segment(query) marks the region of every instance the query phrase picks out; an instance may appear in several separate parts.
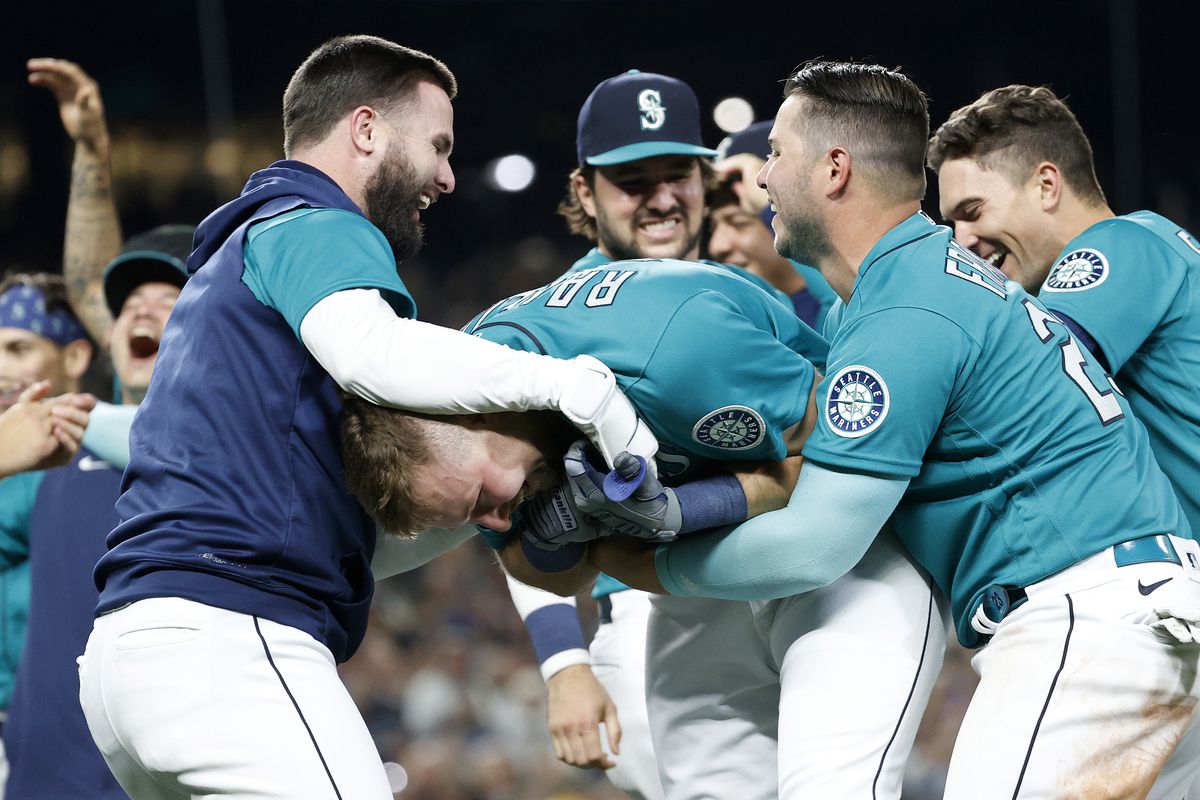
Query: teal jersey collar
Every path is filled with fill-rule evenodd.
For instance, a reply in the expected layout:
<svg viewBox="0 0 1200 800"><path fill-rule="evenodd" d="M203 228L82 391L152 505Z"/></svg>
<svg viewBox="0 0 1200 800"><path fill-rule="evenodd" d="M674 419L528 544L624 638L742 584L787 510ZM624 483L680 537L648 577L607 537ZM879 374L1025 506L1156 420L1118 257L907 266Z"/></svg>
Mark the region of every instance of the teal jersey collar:
<svg viewBox="0 0 1200 800"><path fill-rule="evenodd" d="M892 228L881 237L870 250L860 266L852 291L852 295L873 265L890 253L904 246L933 234L945 228L938 225L922 211L918 211Z"/></svg>

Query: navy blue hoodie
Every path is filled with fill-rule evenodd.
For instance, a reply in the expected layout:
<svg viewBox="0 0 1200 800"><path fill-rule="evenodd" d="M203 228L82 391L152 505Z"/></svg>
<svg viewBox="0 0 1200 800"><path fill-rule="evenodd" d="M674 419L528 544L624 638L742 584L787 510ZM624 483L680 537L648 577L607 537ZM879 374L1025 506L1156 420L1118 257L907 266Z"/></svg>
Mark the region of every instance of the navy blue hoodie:
<svg viewBox="0 0 1200 800"><path fill-rule="evenodd" d="M96 566L95 579L101 591L97 614L149 597L181 597L303 629L326 645L339 663L350 657L362 641L373 589L370 561L375 545L375 526L345 488L338 435L341 408L336 384L305 348L279 312L261 303L242 281L245 235L252 224L298 208L333 208L361 215L361 210L325 174L300 162L282 161L252 175L240 197L215 211L198 228L188 266L193 275L182 291L164 333L151 385L131 429L131 459L116 508L122 521L108 538L109 551ZM362 286L393 289L366 278Z"/></svg>

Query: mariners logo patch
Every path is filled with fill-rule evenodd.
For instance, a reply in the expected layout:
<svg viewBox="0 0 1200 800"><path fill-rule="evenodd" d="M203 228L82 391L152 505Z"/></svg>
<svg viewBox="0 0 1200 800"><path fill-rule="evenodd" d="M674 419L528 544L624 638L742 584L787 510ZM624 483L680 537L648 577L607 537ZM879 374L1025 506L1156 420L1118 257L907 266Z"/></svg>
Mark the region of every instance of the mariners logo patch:
<svg viewBox="0 0 1200 800"><path fill-rule="evenodd" d="M878 374L863 366L856 365L843 368L831 379L825 410L827 421L834 433L845 438L856 438L866 435L879 426L887 416L890 400L886 384Z"/></svg>
<svg viewBox="0 0 1200 800"><path fill-rule="evenodd" d="M749 407L734 405L719 409L701 419L694 427L692 433L693 439L699 443L724 450L739 450L752 447L761 441L765 432L765 423L760 415Z"/></svg>
<svg viewBox="0 0 1200 800"><path fill-rule="evenodd" d="M662 127L665 121L666 110L662 103L660 91L653 89L645 89L638 94L637 102L641 115L640 123L643 130L657 130Z"/></svg>
<svg viewBox="0 0 1200 800"><path fill-rule="evenodd" d="M1109 266L1105 257L1100 251L1089 248L1081 248L1065 255L1053 266L1044 286L1045 291L1080 291L1091 288L1104 282L1109 275Z"/></svg>

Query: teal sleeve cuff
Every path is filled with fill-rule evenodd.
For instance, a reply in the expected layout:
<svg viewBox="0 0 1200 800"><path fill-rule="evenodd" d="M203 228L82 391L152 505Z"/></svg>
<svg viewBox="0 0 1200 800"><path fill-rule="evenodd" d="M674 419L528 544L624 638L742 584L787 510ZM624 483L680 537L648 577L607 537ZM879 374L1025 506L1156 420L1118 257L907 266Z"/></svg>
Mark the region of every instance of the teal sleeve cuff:
<svg viewBox="0 0 1200 800"><path fill-rule="evenodd" d="M660 582L669 595L687 596L675 581L669 570L668 561L670 545L660 545L656 548L655 557L655 567L657 576Z"/></svg>
<svg viewBox="0 0 1200 800"><path fill-rule="evenodd" d="M130 458L129 436L132 423L138 407L134 405L115 405L99 401L91 413L82 443L84 447L103 460L117 468L122 470L128 465Z"/></svg>

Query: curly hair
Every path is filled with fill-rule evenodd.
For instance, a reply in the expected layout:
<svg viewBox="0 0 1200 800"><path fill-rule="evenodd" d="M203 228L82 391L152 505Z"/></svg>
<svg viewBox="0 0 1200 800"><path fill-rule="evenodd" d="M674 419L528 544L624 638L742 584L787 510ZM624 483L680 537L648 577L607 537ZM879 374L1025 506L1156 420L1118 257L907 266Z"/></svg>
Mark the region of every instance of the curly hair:
<svg viewBox="0 0 1200 800"><path fill-rule="evenodd" d="M985 168L1000 168L1014 180L1023 180L1039 162L1048 161L1058 166L1068 184L1084 200L1092 204L1104 204L1105 198L1095 174L1092 148L1074 114L1049 88L1023 85L1011 85L989 91L972 103L956 110L930 139L928 164L936 173L947 160L967 158L977 161Z"/></svg>

